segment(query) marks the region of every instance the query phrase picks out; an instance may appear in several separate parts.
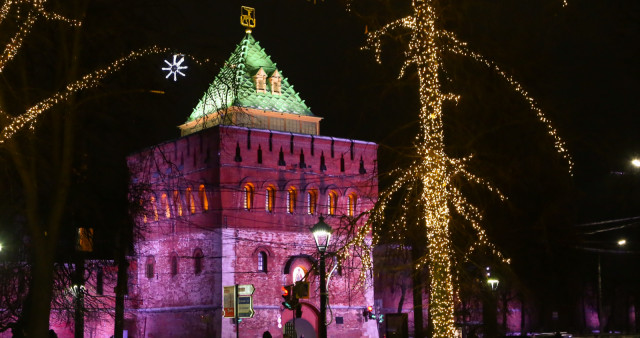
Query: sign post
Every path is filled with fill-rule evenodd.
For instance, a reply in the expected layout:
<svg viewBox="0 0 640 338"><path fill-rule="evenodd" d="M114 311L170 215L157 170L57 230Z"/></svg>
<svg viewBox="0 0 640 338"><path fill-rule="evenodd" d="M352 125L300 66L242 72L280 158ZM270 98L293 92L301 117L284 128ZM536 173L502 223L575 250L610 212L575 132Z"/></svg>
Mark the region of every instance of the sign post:
<svg viewBox="0 0 640 338"><path fill-rule="evenodd" d="M239 318L252 318L254 315L252 296L255 290L254 286L251 284L247 284L245 285L238 285L238 303L237 312Z"/></svg>
<svg viewBox="0 0 640 338"><path fill-rule="evenodd" d="M239 319L240 318L251 318L254 316L255 312L253 309L253 305L252 296L238 296L238 306L237 310Z"/></svg>
<svg viewBox="0 0 640 338"><path fill-rule="evenodd" d="M234 318L236 311L235 299L236 297L235 286L225 286L223 290L223 317L228 318Z"/></svg>
<svg viewBox="0 0 640 338"><path fill-rule="evenodd" d="M256 288L251 284L240 285L236 284L232 286L223 286L223 317L228 318L234 318L236 325L236 337L239 337L239 324L240 318L252 318L254 315L252 295Z"/></svg>

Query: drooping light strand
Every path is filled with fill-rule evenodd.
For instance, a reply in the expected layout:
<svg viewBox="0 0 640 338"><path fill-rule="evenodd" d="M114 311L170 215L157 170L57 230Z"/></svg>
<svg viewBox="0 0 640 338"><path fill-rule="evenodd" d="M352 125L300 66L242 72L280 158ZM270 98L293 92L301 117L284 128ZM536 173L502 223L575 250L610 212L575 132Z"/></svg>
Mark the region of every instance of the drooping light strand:
<svg viewBox="0 0 640 338"><path fill-rule="evenodd" d="M27 3L30 7L27 14L23 20L18 14L18 27L16 32L4 48L0 56L0 72L2 72L7 63L17 55L23 43L25 37L29 35L34 24L38 18L61 21L78 28L81 24L81 21L67 18L61 15L55 13L51 13L45 10L43 5L47 0L43 0L39 1L20 1L17 3ZM7 18L14 3L13 1L6 1L0 8L0 23Z"/></svg>
<svg viewBox="0 0 640 338"><path fill-rule="evenodd" d="M457 39L453 33L442 30L440 36L448 39L447 50L460 55L469 57L478 62L493 70L511 85L511 88L522 96L528 104L530 109L536 113L538 120L546 126L547 132L554 140L554 145L558 153L567 161L570 173L572 173L574 164L571 156L566 147L564 142L551 122L546 116L542 110L536 103L535 99L525 90L521 84L510 75L502 70L498 65L482 56L478 53L469 50L466 43Z"/></svg>
<svg viewBox="0 0 640 338"><path fill-rule="evenodd" d="M40 2L34 1L33 3L39 14L44 18L50 20L55 20L64 22L74 27L80 27L83 23L79 20L71 19L56 13L52 13L45 10L43 6L44 1Z"/></svg>
<svg viewBox="0 0 640 338"><path fill-rule="evenodd" d="M8 0L4 2L0 8L0 24L6 18L9 13L10 10L13 3L13 1L9 0Z"/></svg>
<svg viewBox="0 0 640 338"><path fill-rule="evenodd" d="M156 54L161 54L169 52L169 48L163 48L152 46L152 47L131 52L126 56L119 59L107 66L84 76L79 80L67 85L65 90L56 93L26 110L26 112L15 117L11 118L10 122L0 130L0 143L3 143L28 124L33 125L41 114L57 104L67 99L73 94L81 90L95 87L100 84L105 77L119 70L128 63L141 57Z"/></svg>
<svg viewBox="0 0 640 338"><path fill-rule="evenodd" d="M24 39L30 32L32 27L36 20L37 15L35 10L31 10L27 15L26 19L20 23L18 30L15 34L10 40L5 47L0 55L0 72L2 72L7 63L11 60L17 55L19 50L22 45Z"/></svg>

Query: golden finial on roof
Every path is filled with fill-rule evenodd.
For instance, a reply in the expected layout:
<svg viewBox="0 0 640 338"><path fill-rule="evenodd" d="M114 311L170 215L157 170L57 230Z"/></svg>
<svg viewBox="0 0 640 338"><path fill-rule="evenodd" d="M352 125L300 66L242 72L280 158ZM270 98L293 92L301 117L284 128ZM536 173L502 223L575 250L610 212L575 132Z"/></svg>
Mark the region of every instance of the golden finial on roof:
<svg viewBox="0 0 640 338"><path fill-rule="evenodd" d="M255 27L255 9L250 7L245 6L241 6L241 11L240 22L242 26L246 27L246 31L247 33L251 33L251 29Z"/></svg>

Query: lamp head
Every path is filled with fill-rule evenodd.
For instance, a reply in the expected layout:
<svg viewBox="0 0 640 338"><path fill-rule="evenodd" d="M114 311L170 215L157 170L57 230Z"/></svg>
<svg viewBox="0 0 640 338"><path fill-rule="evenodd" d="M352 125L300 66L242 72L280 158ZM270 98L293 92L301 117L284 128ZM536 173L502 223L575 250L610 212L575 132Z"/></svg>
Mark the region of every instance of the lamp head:
<svg viewBox="0 0 640 338"><path fill-rule="evenodd" d="M329 245L330 238L333 231L331 227L323 221L325 220L321 215L319 218L319 222L314 225L311 229L317 248L319 252L324 253Z"/></svg>
<svg viewBox="0 0 640 338"><path fill-rule="evenodd" d="M492 290L496 290L499 284L499 280L495 278L490 278L486 281L490 284Z"/></svg>

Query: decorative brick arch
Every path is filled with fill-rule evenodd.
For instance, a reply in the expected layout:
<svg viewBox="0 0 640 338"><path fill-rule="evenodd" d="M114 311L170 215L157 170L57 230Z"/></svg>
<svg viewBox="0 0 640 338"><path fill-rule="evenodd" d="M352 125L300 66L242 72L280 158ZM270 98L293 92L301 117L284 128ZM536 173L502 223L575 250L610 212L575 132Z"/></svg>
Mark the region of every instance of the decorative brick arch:
<svg viewBox="0 0 640 338"><path fill-rule="evenodd" d="M257 257L258 253L262 251L266 252L269 257L271 257L273 254L272 250L270 247L263 245L258 245L254 250L252 254L252 257Z"/></svg>
<svg viewBox="0 0 640 338"><path fill-rule="evenodd" d="M307 271L312 271L314 266L316 266L316 260L310 255L301 254L294 256L290 256L285 263L282 270L282 274L290 276L285 279L285 284L293 284L293 273L294 263L299 262L305 262L304 267L303 268Z"/></svg>

